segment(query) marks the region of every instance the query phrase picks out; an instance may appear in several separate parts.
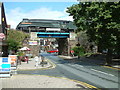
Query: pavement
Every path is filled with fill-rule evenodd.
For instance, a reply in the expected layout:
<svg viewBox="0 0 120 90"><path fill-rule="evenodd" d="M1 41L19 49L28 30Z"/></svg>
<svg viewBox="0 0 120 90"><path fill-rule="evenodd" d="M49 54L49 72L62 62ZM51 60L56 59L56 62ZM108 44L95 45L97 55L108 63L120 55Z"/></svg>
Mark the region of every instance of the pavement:
<svg viewBox="0 0 120 90"><path fill-rule="evenodd" d="M108 66L105 65L105 56L101 55L94 57L95 56L87 57L82 57L78 59L78 57L77 56L71 57L72 56L67 56L59 55L59 57L64 59L67 60L79 61L83 61L91 63L102 66L109 68L120 70L120 62L114 61L112 65Z"/></svg>
<svg viewBox="0 0 120 90"><path fill-rule="evenodd" d="M52 77L39 75L14 75L10 78L3 78L2 81L2 88L81 88L81 84L80 86L79 83L69 80L65 79Z"/></svg>
<svg viewBox="0 0 120 90"><path fill-rule="evenodd" d="M58 77L54 77L42 75L31 75L27 74L29 75L25 74L24 75L22 74L14 74L9 78L1 78L0 81L2 85L2 88L84 88L82 87L87 88L87 84L88 85L87 83L86 86L83 86L86 84L83 82L72 80L71 80L67 78ZM29 63L23 62L22 61L21 65L19 64L17 68L17 70L29 70L44 69L42 68L46 69L44 68L49 69L55 67L54 64L53 64L49 61L47 59L45 60L49 63L47 64L43 67L42 65L38 65L36 68L35 64L36 66L35 62L36 63L34 59L35 58L33 58L29 60ZM84 85L83 84L81 83L84 83ZM89 86L90 88L90 85Z"/></svg>
<svg viewBox="0 0 120 90"><path fill-rule="evenodd" d="M36 66L36 62L34 58L30 58L32 59L29 59L28 63L26 62L21 62L21 66L19 63L17 69L18 70L29 70L42 69L46 69L53 68L53 66L52 62L51 62L46 59L44 60L48 63L46 64L43 65L43 66L39 63L42 61L38 62L38 66Z"/></svg>

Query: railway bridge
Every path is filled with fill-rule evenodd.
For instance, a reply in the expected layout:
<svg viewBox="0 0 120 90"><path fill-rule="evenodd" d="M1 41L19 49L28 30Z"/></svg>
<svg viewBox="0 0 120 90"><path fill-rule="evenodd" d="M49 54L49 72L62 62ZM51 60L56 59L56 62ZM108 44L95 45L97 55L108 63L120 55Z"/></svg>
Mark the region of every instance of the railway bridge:
<svg viewBox="0 0 120 90"><path fill-rule="evenodd" d="M72 21L61 20L57 20L43 19L24 19L18 24L16 29L22 31L27 32L25 33L30 33L31 35L31 40L39 39L44 38L44 39L47 38L53 38L57 39L58 43L59 56L60 55L69 55L70 49L69 50L70 40L70 38L73 38L73 34L75 39L75 35L74 32L76 28L76 27L73 23ZM76 40L71 40L72 41L74 42Z"/></svg>

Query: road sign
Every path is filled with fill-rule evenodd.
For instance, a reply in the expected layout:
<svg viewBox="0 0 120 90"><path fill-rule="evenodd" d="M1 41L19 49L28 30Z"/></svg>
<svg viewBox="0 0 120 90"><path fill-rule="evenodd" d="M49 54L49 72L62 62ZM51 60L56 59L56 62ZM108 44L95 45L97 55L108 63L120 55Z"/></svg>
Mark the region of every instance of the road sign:
<svg viewBox="0 0 120 90"><path fill-rule="evenodd" d="M74 32L70 32L70 40L76 40L76 36L77 36Z"/></svg>
<svg viewBox="0 0 120 90"><path fill-rule="evenodd" d="M29 41L29 45L37 45L38 44L37 41Z"/></svg>
<svg viewBox="0 0 120 90"><path fill-rule="evenodd" d="M10 58L6 57L0 57L0 73L4 73L9 72L11 71L10 67L11 68L10 60L11 62Z"/></svg>
<svg viewBox="0 0 120 90"><path fill-rule="evenodd" d="M0 33L0 39L4 39L5 38L5 34L4 33Z"/></svg>

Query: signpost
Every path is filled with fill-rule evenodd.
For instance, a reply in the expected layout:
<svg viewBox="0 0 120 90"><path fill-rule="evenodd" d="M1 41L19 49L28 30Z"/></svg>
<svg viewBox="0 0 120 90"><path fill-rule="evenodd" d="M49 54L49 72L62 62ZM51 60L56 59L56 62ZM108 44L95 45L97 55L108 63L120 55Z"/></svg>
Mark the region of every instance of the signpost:
<svg viewBox="0 0 120 90"><path fill-rule="evenodd" d="M10 77L11 67L11 59L7 57L0 57L0 77Z"/></svg>
<svg viewBox="0 0 120 90"><path fill-rule="evenodd" d="M9 57L11 60L11 69L17 69L17 55L9 55Z"/></svg>

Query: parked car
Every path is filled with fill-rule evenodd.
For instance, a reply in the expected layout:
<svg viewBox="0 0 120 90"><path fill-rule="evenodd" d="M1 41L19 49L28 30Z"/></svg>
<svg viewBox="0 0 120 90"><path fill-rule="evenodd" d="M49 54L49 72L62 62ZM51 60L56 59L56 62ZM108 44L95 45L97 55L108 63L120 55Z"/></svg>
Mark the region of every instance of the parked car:
<svg viewBox="0 0 120 90"><path fill-rule="evenodd" d="M26 62L26 60L28 64L28 56L23 56L21 59L21 61Z"/></svg>
<svg viewBox="0 0 120 90"><path fill-rule="evenodd" d="M58 53L59 52L58 49L51 49L53 50L49 50L46 52L51 53Z"/></svg>

